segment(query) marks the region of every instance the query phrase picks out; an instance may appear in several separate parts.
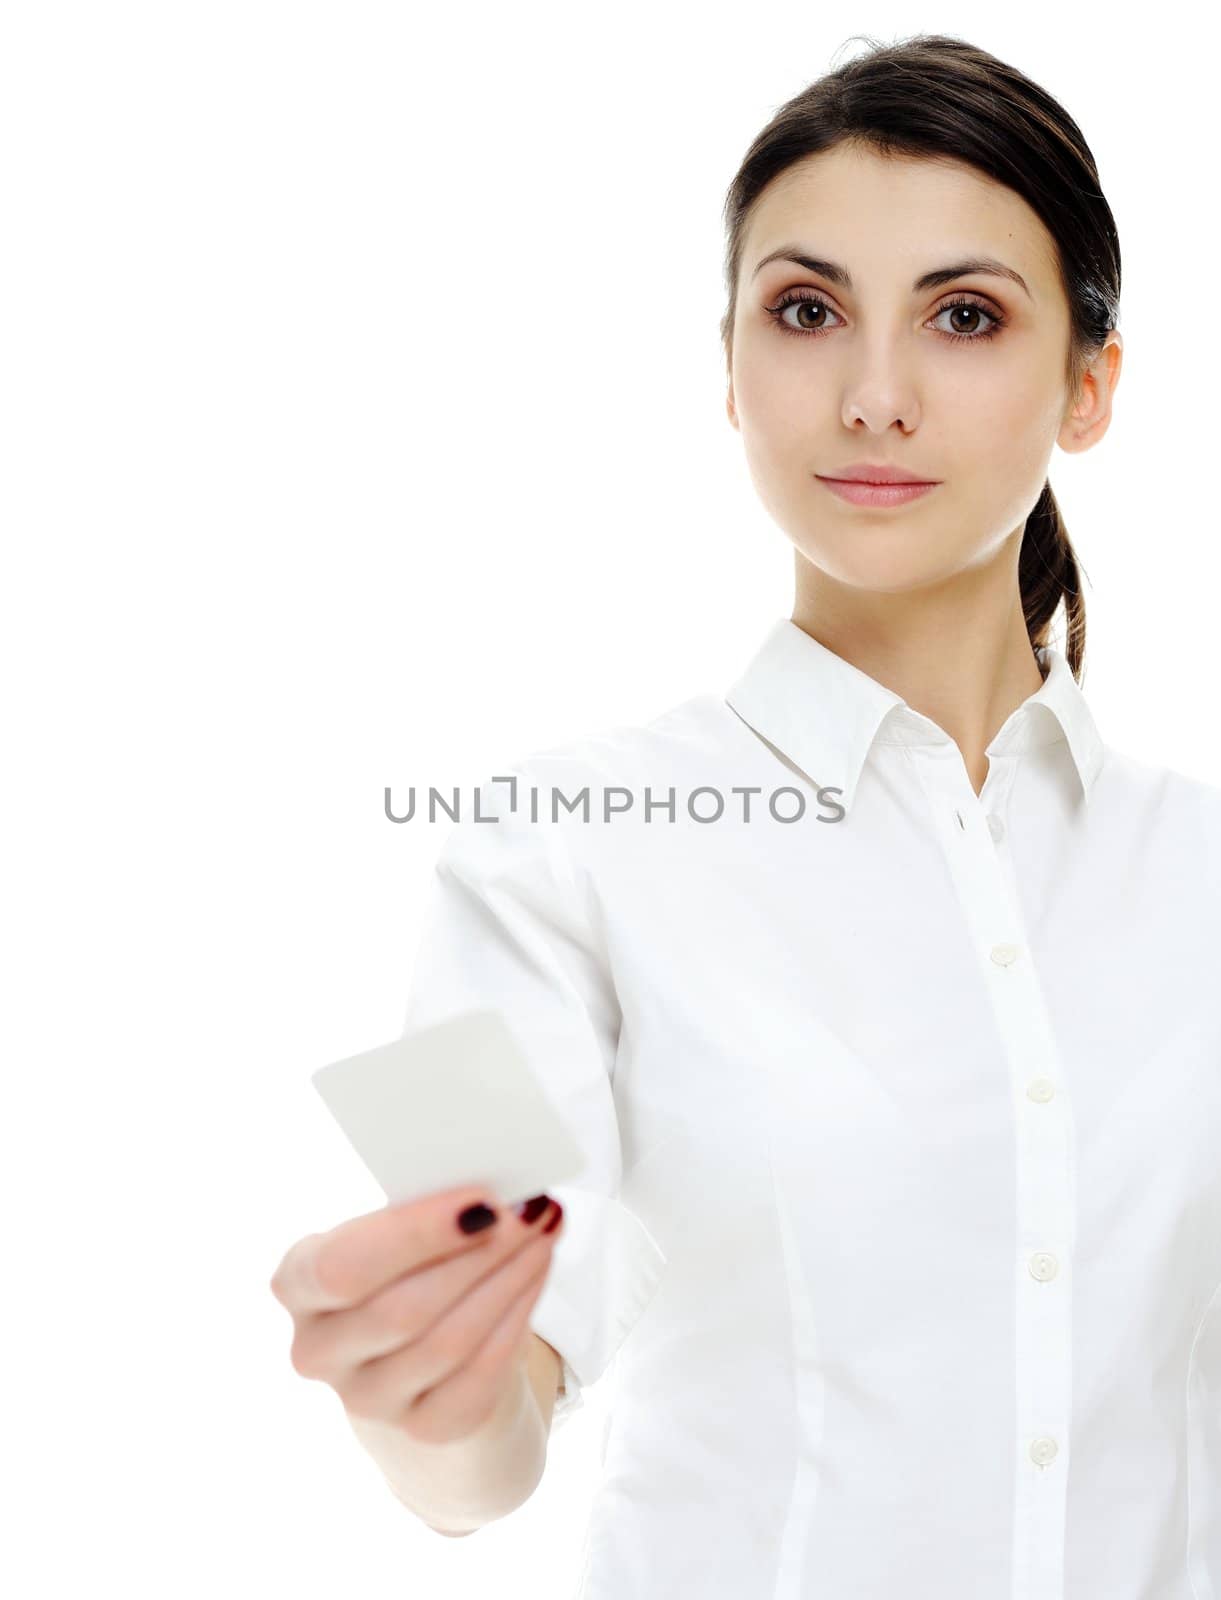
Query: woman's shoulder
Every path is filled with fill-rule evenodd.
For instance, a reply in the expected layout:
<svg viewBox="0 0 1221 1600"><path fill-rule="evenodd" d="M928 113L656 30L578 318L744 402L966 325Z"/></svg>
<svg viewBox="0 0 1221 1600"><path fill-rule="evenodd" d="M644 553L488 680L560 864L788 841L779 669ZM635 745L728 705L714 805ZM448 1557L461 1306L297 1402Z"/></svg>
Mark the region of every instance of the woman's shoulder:
<svg viewBox="0 0 1221 1600"><path fill-rule="evenodd" d="M1103 771L1106 775L1108 787L1117 791L1121 789L1159 799L1170 805L1181 805L1221 814L1221 785L1177 766L1108 745L1104 747Z"/></svg>
<svg viewBox="0 0 1221 1600"><path fill-rule="evenodd" d="M555 783L617 785L649 781L657 784L676 774L687 776L722 751L735 721L722 694L708 692L688 697L641 721L623 720L573 734L551 744L522 752L510 765L518 774Z"/></svg>
<svg viewBox="0 0 1221 1600"><path fill-rule="evenodd" d="M1107 746L1093 804L1113 819L1119 819L1121 830L1133 849L1143 840L1150 849L1166 847L1179 862L1197 862L1204 881L1221 893L1221 784L1173 765Z"/></svg>
<svg viewBox="0 0 1221 1600"><path fill-rule="evenodd" d="M618 873L634 857L642 842L641 824L669 820L682 823L691 791L724 779L724 752L739 735L724 696L709 692L693 695L639 721L622 720L578 732L546 745L522 751L480 785L482 805L509 823L504 831L484 830L486 853L527 860L557 859L594 877ZM654 829L657 838L673 839L673 830Z"/></svg>

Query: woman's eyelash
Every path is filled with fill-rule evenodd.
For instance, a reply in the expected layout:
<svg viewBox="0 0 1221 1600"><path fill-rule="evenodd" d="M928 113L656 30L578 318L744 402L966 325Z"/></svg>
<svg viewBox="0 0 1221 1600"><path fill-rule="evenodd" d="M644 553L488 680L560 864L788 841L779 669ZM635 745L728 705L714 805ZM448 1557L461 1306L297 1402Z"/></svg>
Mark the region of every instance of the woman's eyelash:
<svg viewBox="0 0 1221 1600"><path fill-rule="evenodd" d="M963 306L982 312L991 323L987 330L973 333L942 332L942 336L955 342L976 343L992 339L1008 319L976 297L961 297L942 304L933 316L940 316L945 312ZM809 302L834 312L834 308L820 295L813 291L793 290L784 295L776 305L766 309L781 331L801 338L816 337L833 330L827 329L800 329L785 320L783 314L787 307L795 303Z"/></svg>

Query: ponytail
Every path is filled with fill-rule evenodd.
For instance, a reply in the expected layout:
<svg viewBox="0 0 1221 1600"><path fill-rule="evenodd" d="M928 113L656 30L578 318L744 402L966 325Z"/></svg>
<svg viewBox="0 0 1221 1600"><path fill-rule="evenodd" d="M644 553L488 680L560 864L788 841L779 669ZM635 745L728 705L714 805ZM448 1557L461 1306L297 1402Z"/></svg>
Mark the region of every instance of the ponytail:
<svg viewBox="0 0 1221 1600"><path fill-rule="evenodd" d="M1080 681L1084 657L1086 628L1084 600L1081 591L1081 578L1077 560L1049 481L1045 483L1037 502L1027 519L1019 559L1019 585L1028 634L1032 646L1051 645L1051 625L1062 599L1065 607L1065 656L1075 678Z"/></svg>

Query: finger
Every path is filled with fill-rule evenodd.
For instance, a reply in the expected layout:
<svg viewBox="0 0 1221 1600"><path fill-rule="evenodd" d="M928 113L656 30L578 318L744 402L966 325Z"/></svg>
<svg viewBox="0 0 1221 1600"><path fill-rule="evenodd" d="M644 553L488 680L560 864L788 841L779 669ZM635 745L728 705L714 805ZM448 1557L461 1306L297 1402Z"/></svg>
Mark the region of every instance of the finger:
<svg viewBox="0 0 1221 1600"><path fill-rule="evenodd" d="M444 1443L471 1433L491 1416L503 1392L506 1373L523 1349L530 1317L549 1276L545 1265L520 1290L489 1334L461 1367L409 1404L399 1421L413 1437L429 1443Z"/></svg>
<svg viewBox="0 0 1221 1600"><path fill-rule="evenodd" d="M485 1277L440 1316L419 1337L381 1357L359 1364L333 1383L348 1410L357 1415L401 1417L414 1398L445 1380L471 1357L519 1293L549 1266L553 1247L550 1236L540 1234L508 1260L499 1271Z"/></svg>
<svg viewBox="0 0 1221 1600"><path fill-rule="evenodd" d="M538 1236L557 1207L554 1202L528 1228L506 1229L486 1252L460 1254L405 1274L359 1306L298 1318L292 1358L297 1371L306 1376L322 1376L362 1365L422 1339L438 1321L484 1280L504 1270L506 1263Z"/></svg>
<svg viewBox="0 0 1221 1600"><path fill-rule="evenodd" d="M429 1195L398 1206L389 1206L345 1221L330 1230L298 1240L284 1256L271 1280L272 1293L295 1313L333 1310L362 1302L403 1273L446 1256L480 1250L502 1229L505 1219L500 1201L483 1186L467 1186ZM490 1228L471 1234L462 1232L457 1217L469 1206L483 1201L497 1211L498 1219Z"/></svg>

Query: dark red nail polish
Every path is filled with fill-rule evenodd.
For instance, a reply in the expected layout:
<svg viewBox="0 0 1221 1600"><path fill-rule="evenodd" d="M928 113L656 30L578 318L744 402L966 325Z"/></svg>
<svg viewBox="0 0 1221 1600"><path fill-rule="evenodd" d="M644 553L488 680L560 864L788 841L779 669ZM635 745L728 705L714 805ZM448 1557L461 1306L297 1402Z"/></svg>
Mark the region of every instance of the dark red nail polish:
<svg viewBox="0 0 1221 1600"><path fill-rule="evenodd" d="M550 1197L544 1192L524 1202L516 1208L517 1214L525 1224L531 1224L538 1219L551 1203Z"/></svg>
<svg viewBox="0 0 1221 1600"><path fill-rule="evenodd" d="M496 1212L483 1203L477 1203L463 1210L458 1217L458 1225L464 1233L471 1234L490 1226L496 1219Z"/></svg>
<svg viewBox="0 0 1221 1600"><path fill-rule="evenodd" d="M544 1233L551 1233L559 1224L563 1216L563 1208L559 1201L552 1201L555 1208L554 1214L544 1226L541 1231Z"/></svg>

